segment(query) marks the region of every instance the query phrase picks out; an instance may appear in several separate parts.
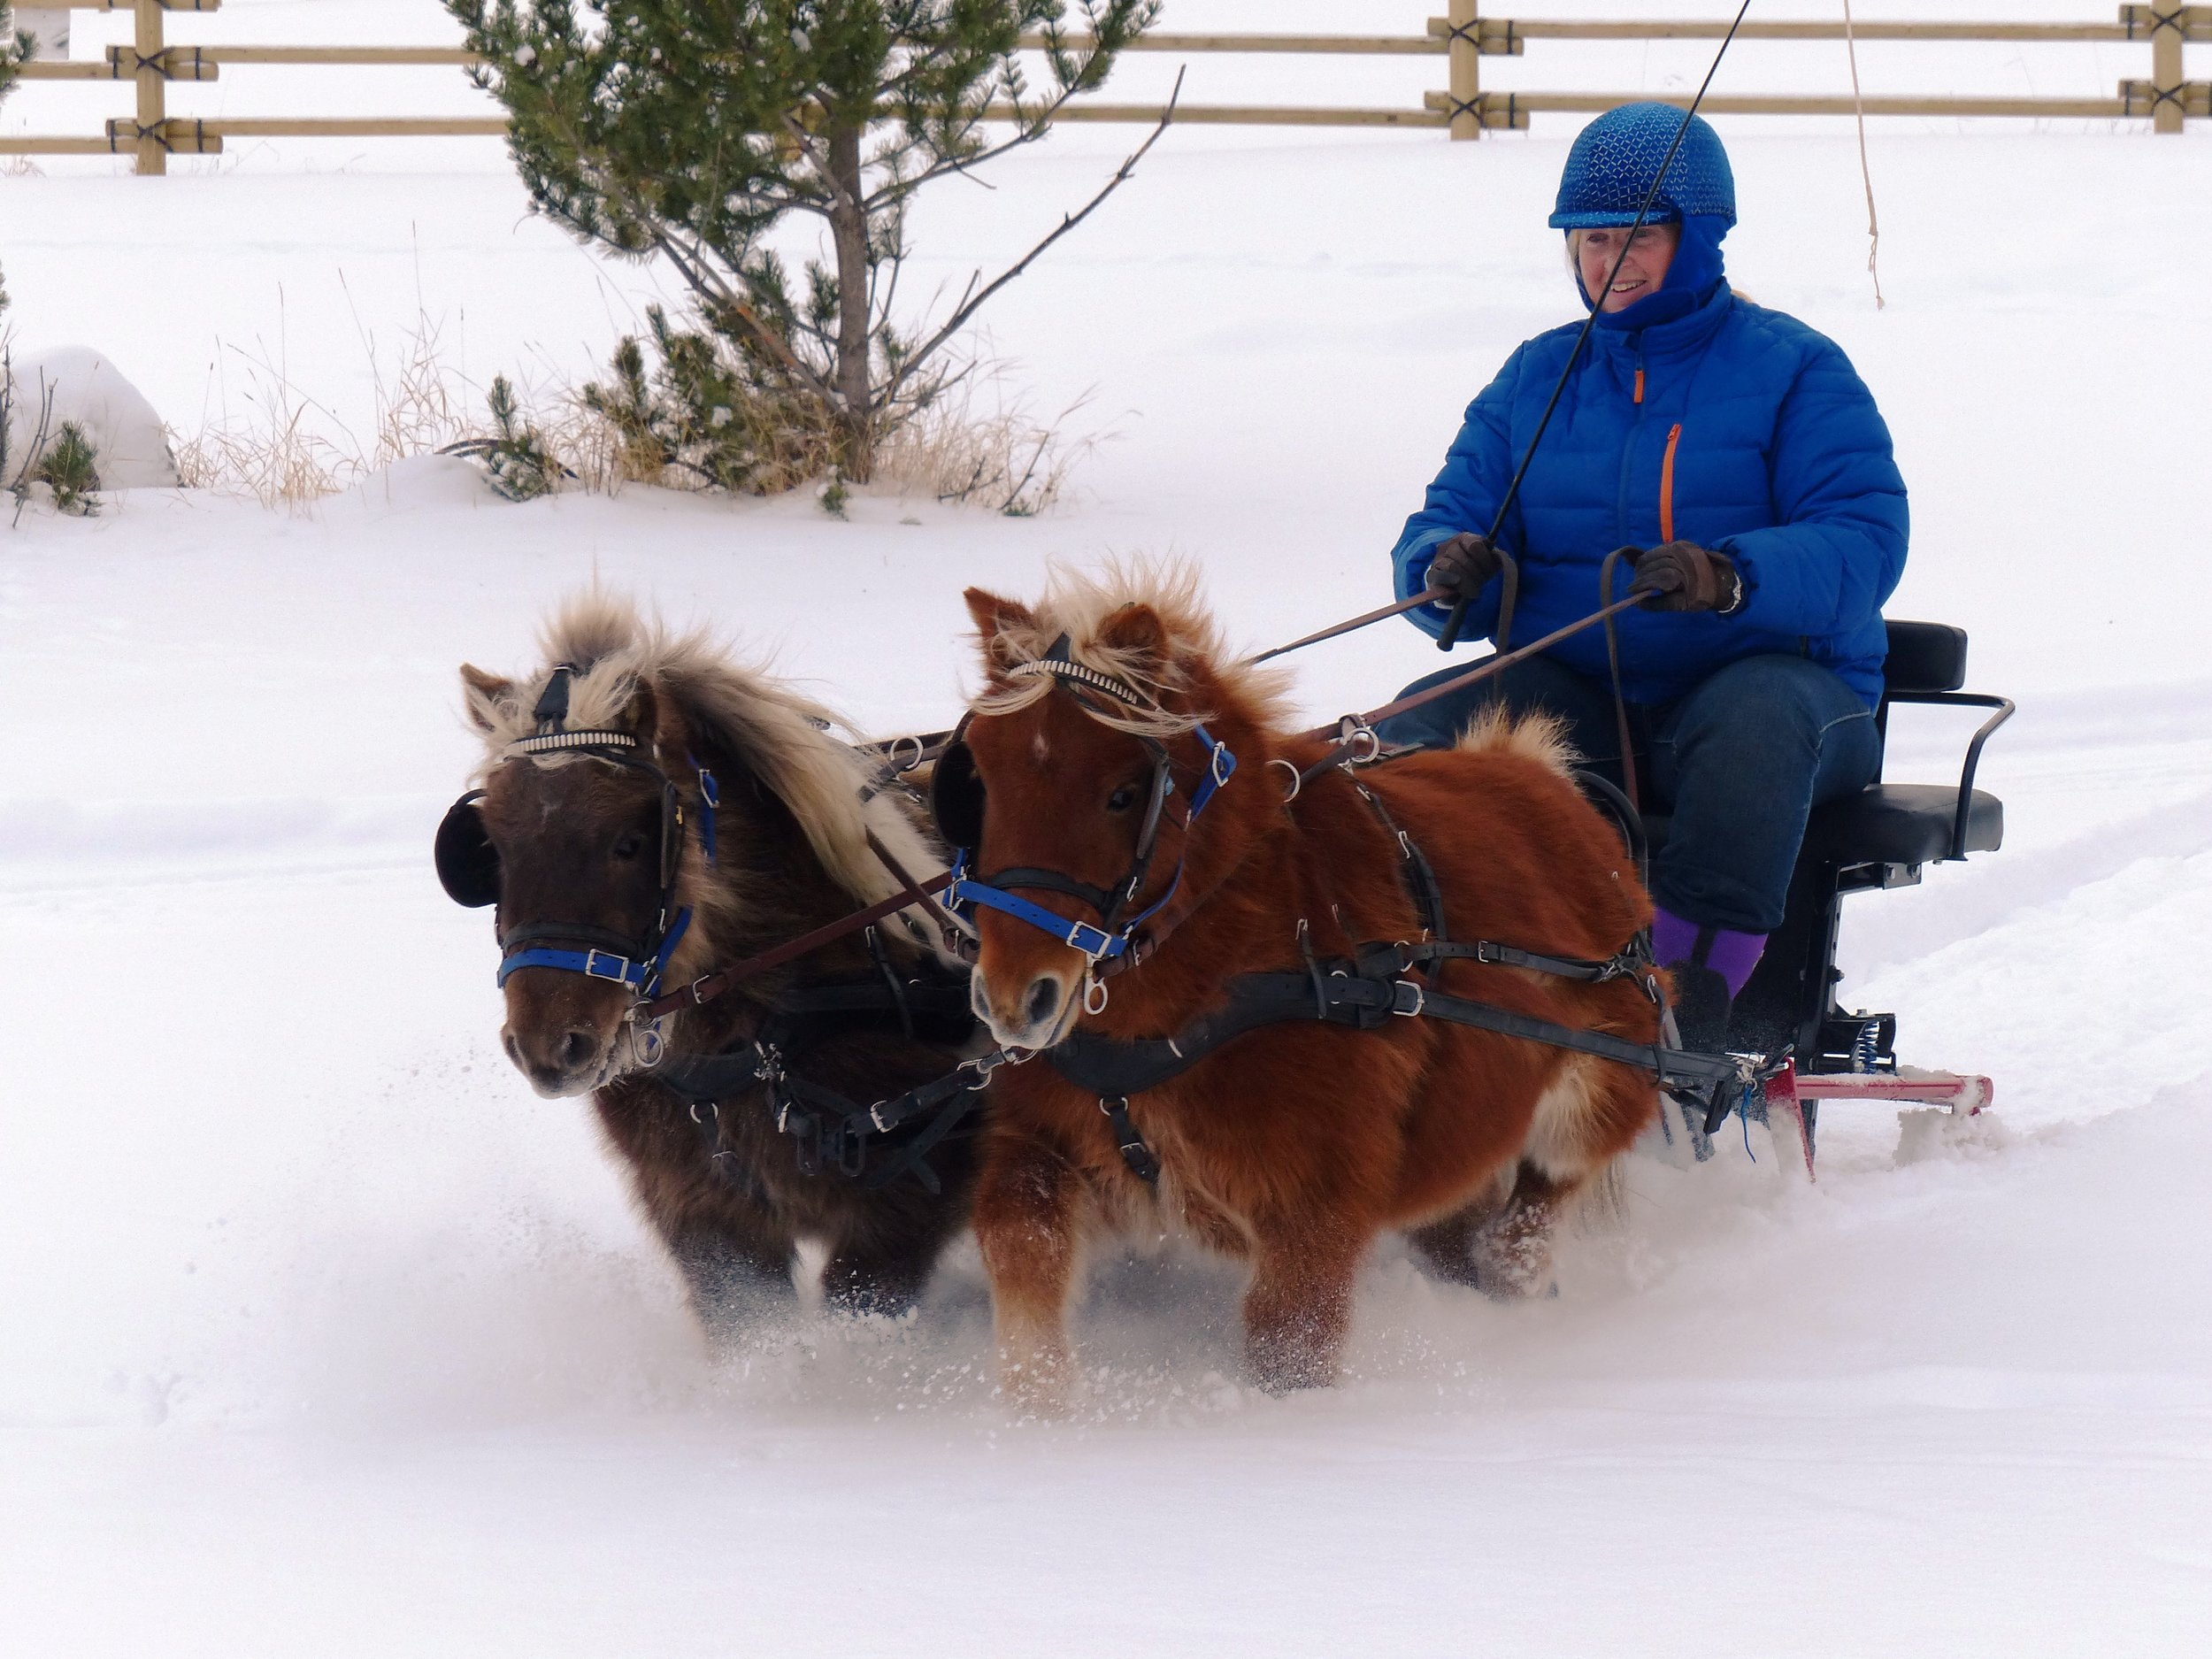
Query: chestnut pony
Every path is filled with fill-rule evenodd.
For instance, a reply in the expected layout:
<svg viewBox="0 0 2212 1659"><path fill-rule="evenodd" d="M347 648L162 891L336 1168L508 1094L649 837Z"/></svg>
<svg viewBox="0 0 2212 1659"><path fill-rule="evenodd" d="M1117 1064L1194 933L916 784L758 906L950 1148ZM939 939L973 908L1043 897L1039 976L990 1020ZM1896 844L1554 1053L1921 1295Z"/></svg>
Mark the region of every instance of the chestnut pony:
<svg viewBox="0 0 2212 1659"><path fill-rule="evenodd" d="M970 588L986 678L964 733L981 791L977 871L1072 921L1103 919L1075 890L1126 887L1161 751L1172 780L1141 892L1121 910L1125 919L1173 895L1148 925L1157 943L1125 973L1094 984L1085 954L1017 917L979 907L974 1004L1002 1045L1048 1050L1077 1029L1115 1040L1168 1037L1223 1002L1236 977L1350 954L1356 944L1423 937L1388 815L1432 864L1451 936L1594 960L1613 957L1650 921L1650 905L1617 833L1578 793L1556 728L1547 721L1479 721L1455 749L1400 757L1353 776L1327 769L1288 799L1292 772L1322 758L1327 744L1288 729L1274 675L1227 660L1189 575L1117 572L1097 580L1062 572L1036 607ZM1105 1227L1169 1225L1251 1265L1243 1310L1249 1367L1271 1389L1333 1380L1359 1263L1379 1232L1400 1229L1441 1276L1509 1297L1542 1290L1550 1281L1548 1234L1564 1203L1629 1146L1658 1110L1654 1078L1617 1062L1433 1019L1405 1017L1369 1031L1303 1021L1248 1032L1125 1108L1160 1166L1156 1187L1131 1172L1101 1101L1055 1073L1050 1056L995 1075L972 1217L992 1287L1002 1379L1013 1398L1049 1409L1071 1379L1066 1312L1087 1238ZM1658 1041L1659 1009L1631 979L1586 983L1455 959L1438 964L1434 989L1646 1045ZM1193 825L1184 816L1210 766L1199 726L1238 761ZM1089 673L1024 672L1049 656Z"/></svg>
<svg viewBox="0 0 2212 1659"><path fill-rule="evenodd" d="M803 1168L764 1091L769 1055L784 1073L870 1103L951 1071L972 1045L961 977L895 917L872 944L856 933L665 1022L658 1055L631 1018L652 982L618 975L664 956L667 988L823 926L900 890L868 843L871 833L910 870L942 863L901 794L869 788L873 762L832 735L829 713L778 680L740 665L701 635L671 635L618 601L594 592L570 603L545 630L545 664L515 680L462 668L467 716L485 745L475 782L441 831L441 877L462 903L497 907L507 1055L541 1095L588 1096L647 1217L670 1250L710 1341L726 1344L761 1314L793 1303L796 1245L810 1240L825 1248L824 1291L832 1306L895 1313L910 1305L966 1216L973 1143L949 1140L932 1154L936 1190L911 1178L873 1188L831 1167ZM905 988L895 1005L874 1001L893 979Z"/></svg>

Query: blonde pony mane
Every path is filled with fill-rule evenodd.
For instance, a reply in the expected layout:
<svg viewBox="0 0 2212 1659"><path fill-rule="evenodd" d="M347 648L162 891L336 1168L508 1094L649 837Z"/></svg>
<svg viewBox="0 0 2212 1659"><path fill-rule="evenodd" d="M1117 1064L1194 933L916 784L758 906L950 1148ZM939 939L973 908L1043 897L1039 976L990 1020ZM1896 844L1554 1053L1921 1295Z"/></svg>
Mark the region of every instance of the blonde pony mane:
<svg viewBox="0 0 2212 1659"><path fill-rule="evenodd" d="M1548 711L1532 711L1517 717L1498 704L1484 706L1469 723L1455 747L1463 751L1504 753L1532 761L1571 781L1580 758L1571 744L1566 720Z"/></svg>
<svg viewBox="0 0 2212 1659"><path fill-rule="evenodd" d="M758 667L736 662L703 628L676 633L626 600L595 588L571 597L549 621L541 635L545 664L495 695L469 685L469 711L487 746L478 779L505 759L511 744L535 730L531 710L557 664L573 664L567 724L573 728L618 726L641 685L672 702L700 744L732 752L787 805L828 876L859 904L873 903L899 891L897 883L867 845L870 831L918 880L945 863L893 793L868 790L875 764L833 733L851 729L838 715ZM571 763L557 753L527 757L541 766ZM682 757L663 757L663 768L680 777Z"/></svg>
<svg viewBox="0 0 2212 1659"><path fill-rule="evenodd" d="M1285 718L1289 675L1232 657L1217 621L1202 598L1197 569L1187 561L1112 560L1093 573L1056 563L1048 567L1047 589L1039 600L1025 608L1030 622L1004 624L990 637L977 636L994 680L971 704L979 714L1003 714L1027 707L1047 695L1058 682L1048 673L1019 673L1022 665L1044 660L1064 634L1068 658L1131 687L1144 700L1132 705L1117 697L1097 700L1093 713L1102 723L1140 735L1164 739L1182 733L1222 712L1205 704L1219 697L1265 728ZM1116 616L1141 604L1156 614L1167 635L1167 650L1116 646L1103 638Z"/></svg>

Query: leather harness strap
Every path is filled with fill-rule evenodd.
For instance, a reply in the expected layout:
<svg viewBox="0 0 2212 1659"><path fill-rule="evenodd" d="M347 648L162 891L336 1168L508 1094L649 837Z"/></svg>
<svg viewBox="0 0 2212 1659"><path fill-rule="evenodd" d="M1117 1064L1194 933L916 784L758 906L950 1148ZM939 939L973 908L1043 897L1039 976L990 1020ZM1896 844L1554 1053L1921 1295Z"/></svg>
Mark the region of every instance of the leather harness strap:
<svg viewBox="0 0 2212 1659"><path fill-rule="evenodd" d="M910 1173L933 1194L943 1186L926 1156L958 1129L972 1104L972 1084L939 1087L964 1075L959 1069L899 1097L910 1104L897 1118L872 1119L869 1109L789 1069L812 1046L841 1032L894 1023L910 1038L919 1019L934 1026L930 1041L964 1041L975 1025L964 980L864 979L793 987L777 997L761 1027L740 1046L720 1053L671 1055L637 1078L665 1089L688 1105L716 1169L722 1170L737 1155L723 1146L722 1110L740 1097L759 1087L780 1132L794 1137L801 1172L817 1174L827 1164L877 1191ZM954 1114L939 1113L915 1133L898 1138L893 1133L930 1105L949 1103L964 1093L970 1101Z"/></svg>
<svg viewBox="0 0 2212 1659"><path fill-rule="evenodd" d="M1740 1080L1740 1068L1732 1057L1697 1054L1572 1027L1479 1001L1445 994L1386 972L1393 956L1412 948L1392 944L1364 947L1356 960L1324 960L1317 975L1302 971L1256 972L1233 979L1223 1006L1194 1020L1171 1038L1113 1040L1078 1031L1043 1056L1048 1064L1064 1079L1104 1100L1125 1099L1155 1089L1178 1078L1239 1037L1268 1026L1308 1020L1375 1031L1394 1017L1432 1018L1603 1058L1653 1073L1662 1088L1706 1093L1715 1086ZM1575 979L1627 977L1649 967L1624 956L1608 964L1574 963L1515 951L1490 941L1470 941L1463 950L1506 965L1530 966L1555 961ZM1506 952L1526 961L1505 961Z"/></svg>
<svg viewBox="0 0 2212 1659"><path fill-rule="evenodd" d="M828 943L858 931L944 889L953 879L950 872L944 872L918 885L701 979L639 1007L636 1018L644 1023L711 1001L744 981L803 956Z"/></svg>

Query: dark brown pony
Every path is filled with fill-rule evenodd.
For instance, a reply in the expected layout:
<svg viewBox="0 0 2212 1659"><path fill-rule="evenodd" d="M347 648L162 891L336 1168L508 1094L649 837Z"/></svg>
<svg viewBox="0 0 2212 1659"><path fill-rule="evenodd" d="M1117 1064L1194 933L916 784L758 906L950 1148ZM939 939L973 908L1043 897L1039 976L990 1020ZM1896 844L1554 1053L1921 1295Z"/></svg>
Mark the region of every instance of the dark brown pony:
<svg viewBox="0 0 2212 1659"><path fill-rule="evenodd" d="M1241 1036L1175 1080L1128 1101L1128 1115L1161 1164L1156 1197L1125 1166L1101 1102L1038 1061L995 1077L973 1218L993 1290L1002 1378L1015 1397L1049 1408L1071 1378L1064 1316L1087 1236L1102 1225L1177 1223L1204 1245L1250 1262L1244 1310L1249 1363L1260 1382L1279 1389L1333 1380L1358 1264L1379 1232L1402 1229L1438 1272L1501 1295L1525 1295L1550 1283L1548 1235L1563 1205L1631 1144L1658 1107L1654 1079L1615 1063L1436 1020L1408 1017L1365 1032L1309 1022L1276 1025ZM1322 757L1325 744L1286 729L1271 674L1230 664L1186 579L1063 576L1036 609L971 588L987 679L966 734L985 792L979 871L1041 869L1109 888L1129 870L1153 763L1145 739L1166 746L1179 802L1191 801L1202 764L1195 722L1233 751L1240 764L1192 828L1170 807L1138 910L1159 898L1181 861L1180 889L1152 925L1162 941L1138 966L1092 990L1084 956L1040 928L980 909L975 1002L1002 1044L1048 1048L1075 1027L1120 1039L1167 1037L1222 1002L1236 975L1301 967L1302 929L1319 957L1347 956L1356 943L1422 937L1394 833L1342 772L1325 772L1288 802L1290 772ZM1650 905L1617 833L1581 797L1549 723L1479 723L1456 749L1392 760L1362 778L1433 865L1452 937L1584 959L1612 957L1650 920ZM1630 980L1590 985L1463 960L1440 964L1436 989L1646 1044L1656 1041L1658 1010ZM1020 665L1063 655L1141 693L1138 705ZM1087 922L1099 913L1060 890L1023 895Z"/></svg>
<svg viewBox="0 0 2212 1659"><path fill-rule="evenodd" d="M648 939L662 899L663 774L683 813L669 849L675 900L691 917L665 975L670 987L833 921L898 890L866 843L872 831L910 871L942 865L901 795L867 790L869 765L830 733L826 712L776 681L733 664L701 636L671 637L624 604L594 594L570 604L546 631L547 666L515 680L463 667L467 713L487 744L479 812L503 941L535 927L558 943ZM541 1095L589 1094L646 1215L671 1251L711 1340L736 1335L753 1314L791 1302L795 1245L804 1239L827 1248L824 1289L833 1305L895 1313L911 1304L967 1211L974 1146L956 1140L932 1153L939 1193L909 1178L874 1192L833 1169L804 1173L750 1071L754 1039L776 1032L789 1071L866 1105L948 1071L960 1060L969 1019L897 1018L889 1009L779 1020L779 1010L815 987L875 985L953 980L900 916L871 945L856 934L664 1025L666 1054L649 1070L630 1014L635 992L619 982L549 967L521 966L504 983L506 1052ZM538 710L557 664L566 664L565 728L630 734L650 769L575 754L517 751L542 726ZM705 1109L664 1079L723 1055L736 1063ZM714 814L716 856L706 856L702 809ZM701 772L718 787L718 810L699 799Z"/></svg>

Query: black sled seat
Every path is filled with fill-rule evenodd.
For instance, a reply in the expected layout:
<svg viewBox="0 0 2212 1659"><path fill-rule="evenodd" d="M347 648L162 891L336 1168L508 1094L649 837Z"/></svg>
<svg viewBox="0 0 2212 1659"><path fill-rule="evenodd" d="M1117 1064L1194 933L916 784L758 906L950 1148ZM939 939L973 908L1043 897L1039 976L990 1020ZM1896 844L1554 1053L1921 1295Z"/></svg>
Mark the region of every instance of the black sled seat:
<svg viewBox="0 0 2212 1659"><path fill-rule="evenodd" d="M1818 809L1811 815L1801 857L1847 867L1878 864L1912 868L2000 849L2003 832L2003 803L1994 796L1971 787L1987 732L2008 717L2012 704L2003 698L1963 692L1968 639L1964 630L1939 624L1893 620L1887 624L1889 644L1885 667L1885 695L1877 720L1886 738L1890 706L1899 702L1999 708L2003 713L1972 741L1958 786L1889 784L1879 780L1855 797Z"/></svg>
<svg viewBox="0 0 2212 1659"><path fill-rule="evenodd" d="M1973 786L1983 745L2015 709L2004 697L1963 691L1968 640L1964 630L1934 622L1890 621L1878 726L1886 739L1891 709L1899 704L1986 708L1996 711L1970 738L1956 784L1899 784L1879 780L1855 796L1815 809L1786 901L1786 916L1734 1009L1729 1038L1732 1048L1792 1060L1797 1077L1897 1073L1894 1015L1844 1011L1834 1000L1841 972L1834 966L1843 895L1852 892L1917 885L1926 866L1999 849L2003 837L2003 803ZM1975 1110L1987 1100L1986 1081L1977 1100L1970 1091L1950 1096ZM1656 818L1648 826L1654 848L1663 843L1667 825ZM1882 1088L1856 1091L1881 1098L1923 1098Z"/></svg>

